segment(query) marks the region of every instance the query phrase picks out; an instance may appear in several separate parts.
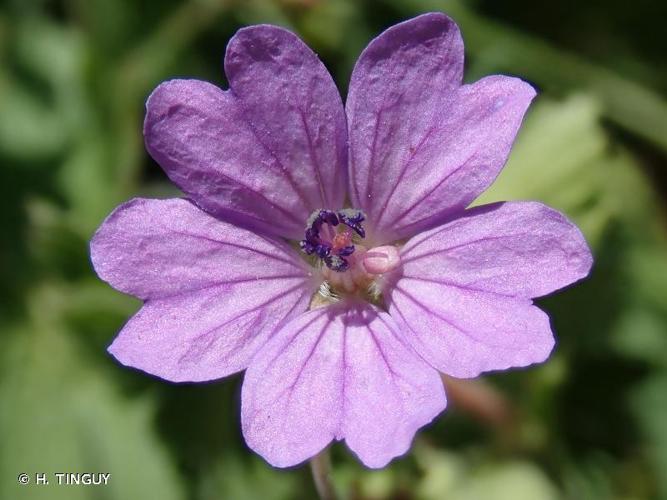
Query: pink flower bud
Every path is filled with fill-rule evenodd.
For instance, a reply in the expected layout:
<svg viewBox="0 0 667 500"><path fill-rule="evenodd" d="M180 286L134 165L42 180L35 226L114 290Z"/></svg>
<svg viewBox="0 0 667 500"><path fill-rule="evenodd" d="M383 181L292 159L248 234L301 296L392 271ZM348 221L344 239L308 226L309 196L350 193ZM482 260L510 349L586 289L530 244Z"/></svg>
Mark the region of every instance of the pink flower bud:
<svg viewBox="0 0 667 500"><path fill-rule="evenodd" d="M400 263L400 257L397 248L394 246L388 245L373 248L367 251L363 258L363 266L366 271L371 274L383 274L391 271L397 268Z"/></svg>

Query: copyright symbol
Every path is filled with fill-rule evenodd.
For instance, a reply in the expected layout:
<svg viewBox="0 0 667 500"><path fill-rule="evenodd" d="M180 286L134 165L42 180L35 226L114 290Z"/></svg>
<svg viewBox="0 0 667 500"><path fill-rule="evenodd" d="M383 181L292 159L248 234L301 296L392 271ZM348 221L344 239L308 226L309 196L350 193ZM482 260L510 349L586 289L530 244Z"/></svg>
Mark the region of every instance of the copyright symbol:
<svg viewBox="0 0 667 500"><path fill-rule="evenodd" d="M20 473L17 478L19 483L22 484L28 484L30 480L29 475L25 473Z"/></svg>

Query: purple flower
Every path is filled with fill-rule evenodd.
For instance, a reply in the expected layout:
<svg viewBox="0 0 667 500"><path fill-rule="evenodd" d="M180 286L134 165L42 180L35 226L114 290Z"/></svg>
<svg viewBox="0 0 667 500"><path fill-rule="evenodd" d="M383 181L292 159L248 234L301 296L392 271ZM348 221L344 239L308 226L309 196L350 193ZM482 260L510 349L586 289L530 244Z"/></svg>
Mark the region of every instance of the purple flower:
<svg viewBox="0 0 667 500"><path fill-rule="evenodd" d="M122 363L172 381L206 382L246 369L242 392L242 427L248 445L275 466L292 466L313 456L334 440L343 440L368 467L381 467L408 450L415 432L445 409L446 399L439 372L461 378L544 361L555 345L548 318L532 301L587 276L593 259L580 231L561 214L537 202L506 202L469 209L465 208L492 183L504 165L523 116L536 91L520 79L495 75L462 86L463 44L457 26L445 15L432 12L392 27L373 40L360 57L353 72L345 109L332 79L315 54L290 32L267 24L241 29L229 43L224 61L229 91L198 80L171 80L160 85L148 99L144 133L148 151L189 199L135 199L120 206L104 222L91 242L92 261L99 276L121 291L143 299L143 307L125 326L108 350Z"/></svg>

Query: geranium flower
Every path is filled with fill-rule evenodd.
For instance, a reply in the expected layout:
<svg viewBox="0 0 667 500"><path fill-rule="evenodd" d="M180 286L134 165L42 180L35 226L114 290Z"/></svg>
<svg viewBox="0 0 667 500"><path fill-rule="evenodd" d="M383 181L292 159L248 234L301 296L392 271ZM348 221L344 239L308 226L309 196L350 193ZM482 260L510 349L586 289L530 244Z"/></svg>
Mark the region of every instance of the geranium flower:
<svg viewBox="0 0 667 500"><path fill-rule="evenodd" d="M121 363L174 382L215 380L246 369L242 391L242 428L248 445L274 466L291 466L310 458L334 440L343 440L368 467L381 467L408 450L415 432L445 409L446 398L439 372L460 378L545 361L555 345L548 318L531 300L585 278L593 261L581 232L561 214L537 202L508 202L466 209L493 181L503 167L524 114L536 91L518 78L493 76L463 86L463 45L457 25L442 13L429 13L390 28L370 43L354 67L345 108L330 75L314 53L292 32L267 24L241 29L228 44L224 64L230 90L197 80L171 80L160 85L148 99L144 132L147 149L188 199L135 199L117 208L104 222L91 241L92 260L98 275L117 289L144 300L143 308L128 322L108 349Z"/></svg>

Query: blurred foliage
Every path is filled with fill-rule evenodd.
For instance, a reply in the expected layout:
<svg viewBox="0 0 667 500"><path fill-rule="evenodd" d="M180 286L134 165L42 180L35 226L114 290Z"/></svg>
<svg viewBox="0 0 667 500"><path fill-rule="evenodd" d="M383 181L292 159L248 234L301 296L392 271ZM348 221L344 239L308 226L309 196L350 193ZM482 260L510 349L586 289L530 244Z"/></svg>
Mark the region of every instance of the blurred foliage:
<svg viewBox="0 0 667 500"><path fill-rule="evenodd" d="M582 227L597 256L593 276L582 285L539 302L549 311L560 342L554 357L545 365L523 371L488 376L475 406L453 403L451 409L418 436L412 453L381 471L366 471L340 444L333 447L336 485L346 499L619 499L667 499L667 234L664 215L667 190L667 43L663 35L667 3L648 0L573 2L417 0L6 0L0 6L0 270L0 499L271 499L314 498L308 469L274 470L246 449L239 431L238 377L208 385L172 385L117 366L104 349L139 304L96 280L89 266L87 243L94 229L115 205L135 195L170 196L177 193L142 148L141 126L144 99L161 80L186 75L225 85L220 63L226 42L239 26L273 22L294 29L319 53L344 93L351 69L362 47L385 27L421 12L437 9L451 14L461 26L466 44L467 80L498 72L522 76L542 90L522 129L507 168L479 203L503 199L539 199L563 211ZM109 487L18 486L18 472L107 471L113 475ZM491 396L509 406L511 417L495 420L479 418Z"/></svg>

